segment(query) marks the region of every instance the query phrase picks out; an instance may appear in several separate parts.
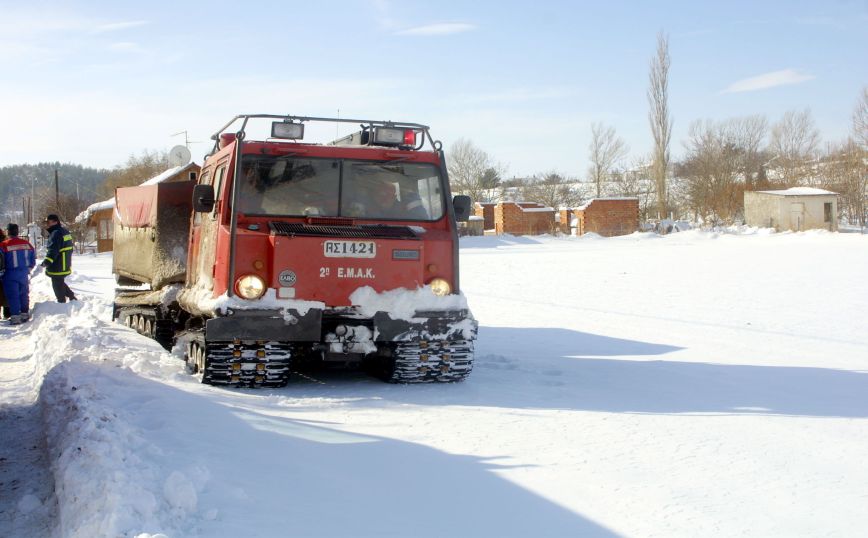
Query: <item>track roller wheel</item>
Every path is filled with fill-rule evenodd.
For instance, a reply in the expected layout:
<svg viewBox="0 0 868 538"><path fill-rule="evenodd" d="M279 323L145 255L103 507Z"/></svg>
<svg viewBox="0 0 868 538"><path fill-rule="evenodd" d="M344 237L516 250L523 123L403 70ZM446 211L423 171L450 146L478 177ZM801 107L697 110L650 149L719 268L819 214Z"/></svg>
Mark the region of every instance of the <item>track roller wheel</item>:
<svg viewBox="0 0 868 538"><path fill-rule="evenodd" d="M205 376L206 367L205 362L205 351L201 345L197 342L190 342L187 347L187 352L185 358L187 372L193 375L202 383L206 383Z"/></svg>

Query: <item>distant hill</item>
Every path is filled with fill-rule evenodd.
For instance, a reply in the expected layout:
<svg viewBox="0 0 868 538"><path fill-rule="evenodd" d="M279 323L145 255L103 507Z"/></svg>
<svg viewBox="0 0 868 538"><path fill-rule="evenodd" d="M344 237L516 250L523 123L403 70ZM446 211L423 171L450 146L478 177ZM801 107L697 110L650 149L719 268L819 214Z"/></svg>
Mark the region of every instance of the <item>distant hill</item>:
<svg viewBox="0 0 868 538"><path fill-rule="evenodd" d="M54 171L58 170L59 188L62 195L75 199L86 206L101 199L99 191L110 171L106 169L97 169L69 163L46 163L14 165L0 167L0 215L5 215L12 211L21 210L23 198L35 194L37 205L40 197L46 196L46 192L54 193Z"/></svg>

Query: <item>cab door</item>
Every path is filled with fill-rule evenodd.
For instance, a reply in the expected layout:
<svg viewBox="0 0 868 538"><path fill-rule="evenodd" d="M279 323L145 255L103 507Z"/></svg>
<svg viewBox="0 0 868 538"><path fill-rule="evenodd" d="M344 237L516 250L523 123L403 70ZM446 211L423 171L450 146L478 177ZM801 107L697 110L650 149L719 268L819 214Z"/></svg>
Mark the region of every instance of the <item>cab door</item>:
<svg viewBox="0 0 868 538"><path fill-rule="evenodd" d="M227 161L217 165L215 172L207 178L207 182L203 179L202 183L213 185L215 196L214 208L209 212L195 213L193 225L193 248L190 258L192 279L190 283L210 290L214 289L214 274L216 258L216 245L219 228L223 196L223 189L228 166Z"/></svg>
<svg viewBox="0 0 868 538"><path fill-rule="evenodd" d="M198 267L199 251L200 246L202 213L193 211L188 249L186 280L186 284L189 288L197 282L198 277L195 271ZM199 184L210 184L212 176L212 168L202 170L199 179Z"/></svg>

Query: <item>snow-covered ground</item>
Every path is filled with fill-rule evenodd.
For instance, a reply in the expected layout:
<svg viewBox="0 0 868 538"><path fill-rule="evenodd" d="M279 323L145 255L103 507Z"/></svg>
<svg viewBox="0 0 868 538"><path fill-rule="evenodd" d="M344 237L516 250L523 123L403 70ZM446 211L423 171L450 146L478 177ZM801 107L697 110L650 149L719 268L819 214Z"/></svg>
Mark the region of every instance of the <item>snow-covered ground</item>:
<svg viewBox="0 0 868 538"><path fill-rule="evenodd" d="M610 239L588 236L580 238L483 237L462 239L462 287L480 324L476 369L466 383L396 387L351 372L297 379L279 390L235 390L201 386L184 373L181 362L145 338L110 322L110 257L77 256L71 285L83 300L66 306L50 303L50 287L43 276L34 281L35 320L23 328L0 328L0 536L185 536L217 537L256 536L861 536L868 527L868 278L868 236L819 232L777 234L750 230L727 234L693 231L662 237L646 234Z"/></svg>

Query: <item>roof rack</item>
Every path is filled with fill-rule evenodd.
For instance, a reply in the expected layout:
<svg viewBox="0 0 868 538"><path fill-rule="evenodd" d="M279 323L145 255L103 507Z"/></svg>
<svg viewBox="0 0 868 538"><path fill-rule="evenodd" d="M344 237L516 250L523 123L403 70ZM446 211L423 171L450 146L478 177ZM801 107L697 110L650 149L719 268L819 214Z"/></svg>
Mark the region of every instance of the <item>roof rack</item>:
<svg viewBox="0 0 868 538"><path fill-rule="evenodd" d="M416 150L421 149L427 141L436 152L442 148L442 143L433 139L430 134L429 127L418 123L340 118L317 117L269 114L242 114L236 116L210 137L215 143L212 154L219 149L220 135L227 131L230 126L240 120L242 121L240 128L235 133L238 139L244 139L244 133L250 119L267 119L301 123L310 122L342 123L357 124L361 127L362 133L368 132L378 127L401 129L410 129L422 133L422 138ZM343 145L363 139L356 133L341 138L328 143L332 145Z"/></svg>

